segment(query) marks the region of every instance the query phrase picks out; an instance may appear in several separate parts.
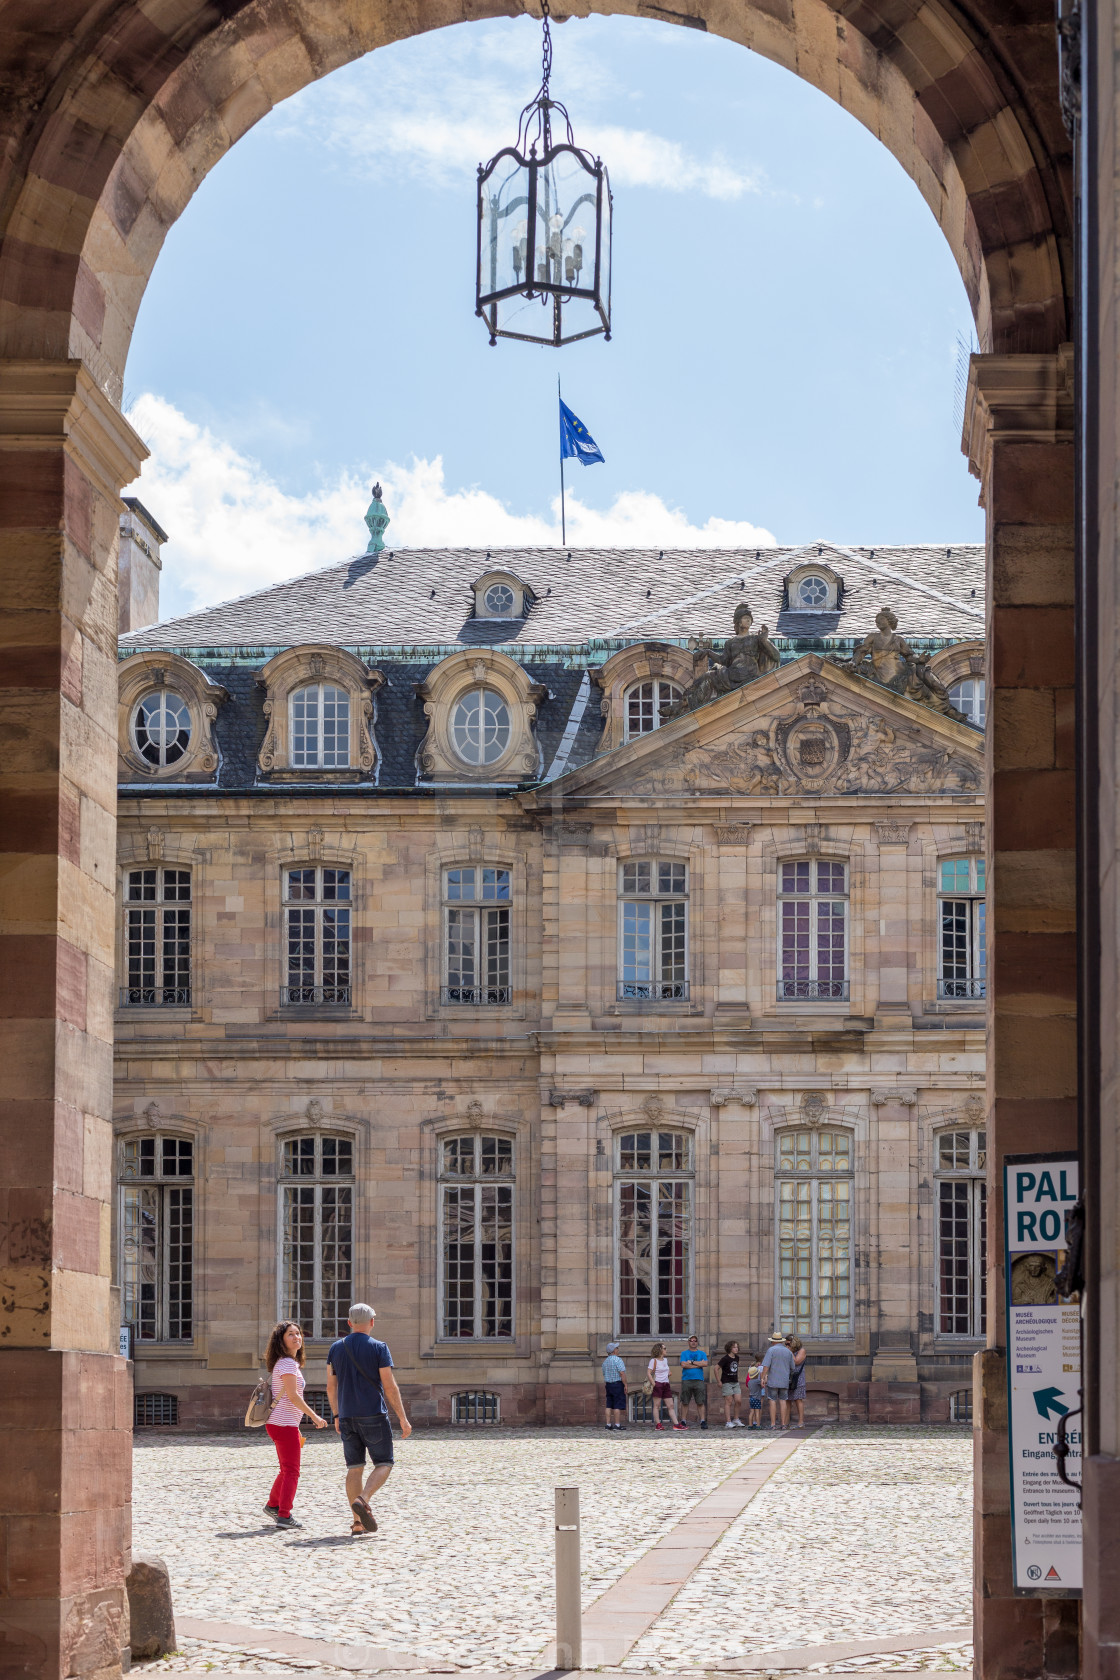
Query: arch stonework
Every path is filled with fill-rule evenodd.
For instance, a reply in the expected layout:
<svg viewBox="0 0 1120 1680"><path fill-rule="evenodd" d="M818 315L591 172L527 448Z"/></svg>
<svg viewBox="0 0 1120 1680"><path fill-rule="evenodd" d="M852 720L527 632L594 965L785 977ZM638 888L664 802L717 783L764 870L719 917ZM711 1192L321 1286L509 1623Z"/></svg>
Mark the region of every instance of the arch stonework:
<svg viewBox="0 0 1120 1680"><path fill-rule="evenodd" d="M0 1284L15 1306L1 1350L13 1466L0 1507L10 1558L0 1628L9 1666L27 1676L117 1676L129 1545L129 1379L116 1348L108 1257L114 908L116 570L119 490L135 476L146 450L118 411L124 368L139 303L167 232L209 170L275 103L374 48L433 28L525 9L506 0L196 0L53 0L49 6L0 2L0 664L6 672L0 694L0 1056L0 1182L18 1211L0 1230ZM987 848L992 869L989 1142L992 1194L1007 1151L1069 1146L1075 1129L1073 795L1071 764L1073 473L1070 368L1070 147L1061 122L1052 0L1045 0L692 0L669 11L646 0L572 0L569 10L679 19L761 52L827 93L879 137L913 178L955 253L986 353L974 359L966 431L987 517L990 582ZM1076 1665L1076 1606L1011 1595L1002 1334L998 1311L977 1371L976 1667L982 1677L1072 1674ZM1002 1302L998 1256L992 1258L992 1302ZM33 1560L21 1575L13 1548Z"/></svg>
<svg viewBox="0 0 1120 1680"><path fill-rule="evenodd" d="M108 394L119 398L130 337L146 283L167 232L203 179L236 140L278 103L316 79L386 43L453 23L520 11L506 0L424 0L410 9L309 0L227 0L224 19L204 0L157 7L129 4L116 8L99 31L89 0L59 0L44 27L43 61L22 64L25 99L8 117L3 248L0 252L0 354L84 360ZM876 134L913 178L949 242L962 274L984 349L1048 351L1068 338L1069 149L1058 111L1053 33L1045 7L1024 8L984 36L982 21L950 4L916 0L741 0L687 0L692 23L760 52L824 91ZM638 0L577 0L572 11L668 16ZM66 65L46 57L51 36Z"/></svg>

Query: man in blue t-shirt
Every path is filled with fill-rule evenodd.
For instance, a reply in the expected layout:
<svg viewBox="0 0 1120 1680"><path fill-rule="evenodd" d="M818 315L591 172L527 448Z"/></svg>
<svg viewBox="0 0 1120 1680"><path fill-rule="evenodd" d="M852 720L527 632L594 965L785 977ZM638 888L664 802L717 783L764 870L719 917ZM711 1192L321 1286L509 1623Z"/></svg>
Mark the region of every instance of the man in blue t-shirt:
<svg viewBox="0 0 1120 1680"><path fill-rule="evenodd" d="M699 1338L694 1335L689 1338L688 1345L680 1352L681 1376L681 1422L686 1423L689 1404L695 1403L702 1428L707 1429L706 1401L707 1397L706 1385L708 1357L706 1351L700 1348Z"/></svg>
<svg viewBox="0 0 1120 1680"><path fill-rule="evenodd" d="M375 1310L365 1302L352 1305L348 1318L351 1333L333 1343L328 1353L327 1395L337 1430L342 1440L346 1469L346 1496L353 1515L351 1533L375 1532L378 1526L369 1504L369 1497L388 1481L394 1462L393 1438L386 1405L387 1399L399 1421L403 1439L412 1432L394 1374L389 1346L373 1337ZM372 1471L362 1487L368 1449Z"/></svg>

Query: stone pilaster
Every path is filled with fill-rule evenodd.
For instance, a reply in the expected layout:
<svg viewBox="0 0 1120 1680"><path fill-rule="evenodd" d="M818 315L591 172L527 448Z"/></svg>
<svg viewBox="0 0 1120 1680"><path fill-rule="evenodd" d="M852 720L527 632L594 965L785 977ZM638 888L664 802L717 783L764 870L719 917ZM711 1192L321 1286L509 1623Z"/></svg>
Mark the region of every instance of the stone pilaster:
<svg viewBox="0 0 1120 1680"><path fill-rule="evenodd" d="M977 1680L1076 1672L1078 1605L1073 1601L1014 1598L1012 1591L1007 1456L1002 1175L1007 1153L1076 1148L1076 1018L1073 723L1074 645L1073 594L1074 482L1072 356L1065 348L1052 355L974 355L970 368L964 442L987 515L989 701L986 745L988 802L988 1209L988 1351L977 1356L974 1616Z"/></svg>
<svg viewBox="0 0 1120 1680"><path fill-rule="evenodd" d="M8 1671L28 1676L112 1676L119 1671L124 1578L130 1549L130 1389L126 1364L118 1357L110 1288L111 1107L115 884L117 547L121 486L135 476L147 450L78 361L0 362L0 585L5 603L1 665L0 976L0 1287L7 1305L0 1373L9 1408L0 1437L0 1638Z"/></svg>

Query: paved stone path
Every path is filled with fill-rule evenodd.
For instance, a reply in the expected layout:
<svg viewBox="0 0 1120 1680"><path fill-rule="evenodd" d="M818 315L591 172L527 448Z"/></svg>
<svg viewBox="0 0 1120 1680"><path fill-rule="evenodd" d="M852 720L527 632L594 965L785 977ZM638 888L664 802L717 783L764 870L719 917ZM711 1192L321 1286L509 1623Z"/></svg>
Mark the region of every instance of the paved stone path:
<svg viewBox="0 0 1120 1680"><path fill-rule="evenodd" d="M597 1655L625 1670L689 1675L720 1670L899 1671L972 1667L964 1629L969 1621L971 1501L969 1431L949 1427L880 1429L832 1426L795 1446L789 1437L718 1429L671 1436L635 1429L622 1436L587 1430L426 1432L398 1445L397 1469L377 1502L378 1536L349 1539L338 1443L319 1436L308 1444L296 1513L306 1526L297 1533L278 1531L260 1511L275 1467L271 1443L259 1436L204 1438L141 1436L135 1457L135 1551L165 1557L171 1569L180 1628L179 1654L143 1670L342 1674L392 1667L485 1674L542 1672L553 1627L552 1488L564 1484L582 1487L584 1612L606 1592L620 1612L631 1567L636 1606L657 1616L627 1654L630 1637ZM666 1608L640 1596L645 1574L664 1574L655 1557L681 1545L690 1525L706 1542Z"/></svg>

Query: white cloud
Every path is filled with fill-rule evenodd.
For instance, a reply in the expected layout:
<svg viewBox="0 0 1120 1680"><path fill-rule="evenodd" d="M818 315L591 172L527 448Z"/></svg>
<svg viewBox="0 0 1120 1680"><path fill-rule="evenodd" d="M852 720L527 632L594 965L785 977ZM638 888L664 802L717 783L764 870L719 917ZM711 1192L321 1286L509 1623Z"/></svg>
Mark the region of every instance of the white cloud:
<svg viewBox="0 0 1120 1680"><path fill-rule="evenodd" d="M494 495L477 487L448 489L441 457L338 472L336 480L300 496L288 493L254 460L156 395L147 392L137 399L128 416L153 453L132 488L170 535L164 551L162 617L172 616L234 597L363 552L367 540L363 522L371 481L380 476L392 521L387 539L391 547L559 546L560 537L559 497L552 503L551 518L513 512ZM605 512L586 507L573 492L567 498L567 542L578 547L754 548L775 545L773 534L748 522L711 518L698 527L652 492L623 490Z"/></svg>
<svg viewBox="0 0 1120 1680"><path fill-rule="evenodd" d="M284 115L285 131L304 140L310 138L373 175L381 175L392 165L432 184L445 185L473 176L477 165L514 139L519 113L536 87L535 40L526 53L526 35L472 25L470 40L446 30L409 45L407 53L386 48L331 79L331 91L313 87L296 98ZM699 158L679 143L642 128L596 123L586 110L603 93L601 72L573 35L565 37L562 69L554 71L553 89L579 108L575 134L580 145L605 159L613 185L702 194L725 201L763 190L763 172L734 163L718 151ZM619 89L610 88L612 110L618 108Z"/></svg>

